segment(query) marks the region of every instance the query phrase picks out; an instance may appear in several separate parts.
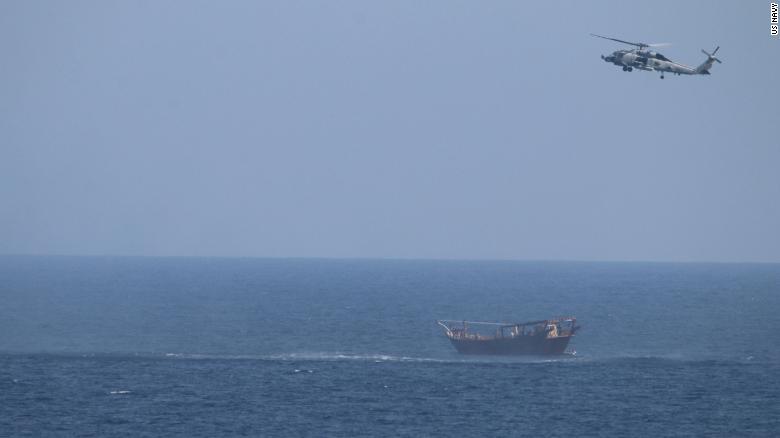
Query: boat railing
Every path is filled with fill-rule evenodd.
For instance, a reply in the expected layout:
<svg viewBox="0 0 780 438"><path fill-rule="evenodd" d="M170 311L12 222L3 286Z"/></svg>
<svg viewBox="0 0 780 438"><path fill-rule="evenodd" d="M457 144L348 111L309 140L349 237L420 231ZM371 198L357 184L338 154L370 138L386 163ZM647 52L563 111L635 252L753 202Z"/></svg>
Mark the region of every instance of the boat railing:
<svg viewBox="0 0 780 438"><path fill-rule="evenodd" d="M530 321L518 323L493 322L462 320L436 320L437 324L443 327L448 337L456 339L471 339L512 338L519 336L533 336L538 335L542 332L546 333L548 337L557 337L572 336L579 327L576 324L576 318L572 317L562 317L553 319ZM479 327L496 327L495 336L486 336L480 332ZM469 332L469 325L478 327ZM508 334L504 331L509 328ZM457 328L456 324L462 326Z"/></svg>

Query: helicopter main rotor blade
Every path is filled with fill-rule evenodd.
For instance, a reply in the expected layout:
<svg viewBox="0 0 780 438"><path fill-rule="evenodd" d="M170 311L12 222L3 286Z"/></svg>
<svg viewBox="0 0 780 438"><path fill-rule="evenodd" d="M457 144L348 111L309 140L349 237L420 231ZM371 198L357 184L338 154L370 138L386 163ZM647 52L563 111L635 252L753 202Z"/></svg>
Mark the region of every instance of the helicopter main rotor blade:
<svg viewBox="0 0 780 438"><path fill-rule="evenodd" d="M614 38L599 35L590 33L591 37L592 36L610 40L622 43L636 46L641 48L643 47L647 47L648 45L643 43L639 43L631 42Z"/></svg>
<svg viewBox="0 0 780 438"><path fill-rule="evenodd" d="M647 43L635 42L631 42L619 39L603 36L591 33L590 35L597 37L614 41L639 47L641 49L647 47L664 47L672 45L671 43L653 43L649 44Z"/></svg>

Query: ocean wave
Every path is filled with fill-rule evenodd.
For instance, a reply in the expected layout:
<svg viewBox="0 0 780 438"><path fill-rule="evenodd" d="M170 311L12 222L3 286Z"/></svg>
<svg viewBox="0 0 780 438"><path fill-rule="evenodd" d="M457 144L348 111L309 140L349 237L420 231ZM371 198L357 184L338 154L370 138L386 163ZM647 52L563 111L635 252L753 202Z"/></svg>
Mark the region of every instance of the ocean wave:
<svg viewBox="0 0 780 438"><path fill-rule="evenodd" d="M571 364L577 366L598 363L657 363L662 362L671 364L716 363L741 364L747 366L761 364L775 366L779 363L777 354L764 352L727 356L710 355L693 353L689 354L674 353L610 352L587 352L574 355L552 356L494 356L460 355L454 352L450 353L442 352L435 355L409 355L381 352L305 351L295 351L263 354L190 353L186 352L145 353L141 352L125 353L120 352L106 353L29 353L21 354L0 352L0 356L24 356L28 358L57 356L61 358L127 360L217 360L291 362L311 361L328 362L410 363L485 365L542 364Z"/></svg>
<svg viewBox="0 0 780 438"><path fill-rule="evenodd" d="M748 354L744 355L737 355L728 357L700 354L691 354L689 355L677 353L664 354L620 353L613 353L609 354L577 355L577 363L585 364L592 363L649 363L690 364L742 364L747 365L771 362L775 362L769 357Z"/></svg>

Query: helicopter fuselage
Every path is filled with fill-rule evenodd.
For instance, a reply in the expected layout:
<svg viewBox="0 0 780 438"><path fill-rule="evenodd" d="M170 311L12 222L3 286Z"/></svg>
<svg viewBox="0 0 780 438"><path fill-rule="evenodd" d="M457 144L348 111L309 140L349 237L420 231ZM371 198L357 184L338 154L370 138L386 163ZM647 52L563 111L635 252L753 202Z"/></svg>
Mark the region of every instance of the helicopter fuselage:
<svg viewBox="0 0 780 438"><path fill-rule="evenodd" d="M634 68L647 71L655 71L666 72L680 75L685 74L691 75L700 73L693 68L670 60L658 52L634 49L632 50L618 50L607 56L602 56L602 60L622 67L624 71L632 71ZM702 74L710 74L703 71Z"/></svg>

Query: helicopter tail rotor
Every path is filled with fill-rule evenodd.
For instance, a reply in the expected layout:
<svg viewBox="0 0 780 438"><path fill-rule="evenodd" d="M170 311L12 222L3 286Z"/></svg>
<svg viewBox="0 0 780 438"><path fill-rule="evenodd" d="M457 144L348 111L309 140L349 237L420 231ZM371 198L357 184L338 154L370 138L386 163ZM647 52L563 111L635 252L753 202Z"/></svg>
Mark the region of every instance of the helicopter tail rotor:
<svg viewBox="0 0 780 438"><path fill-rule="evenodd" d="M723 62L719 59L715 57L715 55L719 49L719 46L716 47L716 48L711 54L706 51L702 49L701 51L706 55L708 56L708 60L713 60L719 62L717 63L721 63Z"/></svg>
<svg viewBox="0 0 780 438"><path fill-rule="evenodd" d="M707 56L707 60L697 67L694 71L695 74L703 74L707 75L711 73L709 71L715 61L722 64L722 61L715 57L715 55L719 49L719 45L712 53L710 53L702 49L702 52Z"/></svg>

